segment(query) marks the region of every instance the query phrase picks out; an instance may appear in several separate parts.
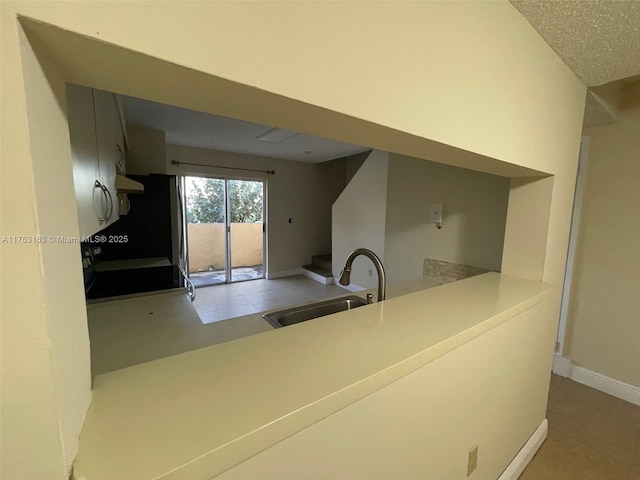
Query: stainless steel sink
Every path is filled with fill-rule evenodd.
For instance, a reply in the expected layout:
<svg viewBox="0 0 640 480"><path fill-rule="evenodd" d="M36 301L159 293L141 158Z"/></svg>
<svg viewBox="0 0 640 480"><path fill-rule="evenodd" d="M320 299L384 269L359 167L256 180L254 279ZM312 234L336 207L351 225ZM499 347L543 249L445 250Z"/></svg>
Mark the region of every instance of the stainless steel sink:
<svg viewBox="0 0 640 480"><path fill-rule="evenodd" d="M273 312L263 315L263 318L269 322L274 328L278 328L291 325L327 315L353 309L367 304L367 301L357 296L347 296L334 299Z"/></svg>

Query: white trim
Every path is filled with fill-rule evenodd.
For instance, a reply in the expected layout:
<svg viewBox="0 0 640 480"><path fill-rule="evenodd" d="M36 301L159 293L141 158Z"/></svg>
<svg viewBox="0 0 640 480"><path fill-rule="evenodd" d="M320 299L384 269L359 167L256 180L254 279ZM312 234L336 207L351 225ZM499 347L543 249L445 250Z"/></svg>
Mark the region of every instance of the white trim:
<svg viewBox="0 0 640 480"><path fill-rule="evenodd" d="M548 422L546 417L539 426L533 433L528 440L498 479L499 480L517 480L537 452L547 436L548 428Z"/></svg>
<svg viewBox="0 0 640 480"><path fill-rule="evenodd" d="M552 369L553 373L566 378L570 377L573 367L570 361L564 357L557 353L554 356L553 365Z"/></svg>
<svg viewBox="0 0 640 480"><path fill-rule="evenodd" d="M346 285L339 285L343 288L351 292L357 292L361 291L366 290L366 288L359 286L355 284L351 283L351 284L344 286Z"/></svg>
<svg viewBox="0 0 640 480"><path fill-rule="evenodd" d="M324 285L332 285L335 283L334 278L333 276L327 277L318 274L309 270L303 268L303 275L304 275L311 279Z"/></svg>
<svg viewBox="0 0 640 480"><path fill-rule="evenodd" d="M294 269L290 270L275 272L267 272L266 274L266 278L269 279L273 279L286 277L305 274L304 273L302 268L297 268L299 269Z"/></svg>
<svg viewBox="0 0 640 480"><path fill-rule="evenodd" d="M559 375L570 379L631 403L640 407L640 387L623 382L572 364L568 359L556 354L554 358L553 367L553 372Z"/></svg>
<svg viewBox="0 0 640 480"><path fill-rule="evenodd" d="M556 352L563 353L565 335L569 302L571 292L573 271L577 241L579 234L579 230L581 214L589 155L590 137L584 135L581 140L576 179L571 223L563 288L559 323L556 347Z"/></svg>

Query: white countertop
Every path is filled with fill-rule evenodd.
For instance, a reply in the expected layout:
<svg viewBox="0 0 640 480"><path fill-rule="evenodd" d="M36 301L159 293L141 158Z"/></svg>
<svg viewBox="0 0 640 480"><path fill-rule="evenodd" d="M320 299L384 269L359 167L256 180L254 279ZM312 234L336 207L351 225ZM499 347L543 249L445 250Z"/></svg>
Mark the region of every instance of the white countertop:
<svg viewBox="0 0 640 480"><path fill-rule="evenodd" d="M551 286L494 273L475 277L287 327L100 375L95 380L92 403L84 425L74 469L77 480L117 479L122 480L209 478L377 390L538 303Z"/></svg>
<svg viewBox="0 0 640 480"><path fill-rule="evenodd" d="M91 350L91 367L92 377L112 371L217 344L273 329L269 323L262 318L263 312L237 317L225 322L203 324L192 304L185 294L187 289L173 289L168 291L148 292L105 299L88 303L87 309ZM398 285L389 285L387 299L435 286L434 282L427 277ZM376 297L376 288L352 293L363 298L370 292ZM348 291L344 290L335 297L349 295Z"/></svg>
<svg viewBox="0 0 640 480"><path fill-rule="evenodd" d="M91 343L91 370L93 376L208 346L214 343L212 332L204 327L196 311L186 294L182 293L182 288L148 295L139 295L132 298L94 303L87 305L88 326Z"/></svg>

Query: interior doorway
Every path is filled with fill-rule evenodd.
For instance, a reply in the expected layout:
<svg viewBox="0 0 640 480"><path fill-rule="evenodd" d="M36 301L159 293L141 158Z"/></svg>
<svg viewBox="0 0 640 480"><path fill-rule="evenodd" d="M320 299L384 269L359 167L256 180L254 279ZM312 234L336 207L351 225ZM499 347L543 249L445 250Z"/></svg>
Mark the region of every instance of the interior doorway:
<svg viewBox="0 0 640 480"><path fill-rule="evenodd" d="M183 190L185 208L187 269L189 277L196 287L201 287L264 278L265 274L264 252L265 248L265 184L264 180L217 178L190 176L183 176Z"/></svg>

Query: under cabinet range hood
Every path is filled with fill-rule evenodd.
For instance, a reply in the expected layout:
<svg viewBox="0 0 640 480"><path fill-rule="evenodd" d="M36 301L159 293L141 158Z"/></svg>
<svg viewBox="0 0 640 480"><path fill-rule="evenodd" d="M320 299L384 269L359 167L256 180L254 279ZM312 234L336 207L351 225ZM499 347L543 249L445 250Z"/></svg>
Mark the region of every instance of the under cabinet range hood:
<svg viewBox="0 0 640 480"><path fill-rule="evenodd" d="M131 194L140 194L144 193L144 185L121 174L116 174L116 189L118 193Z"/></svg>
<svg viewBox="0 0 640 480"><path fill-rule="evenodd" d="M118 215L126 215L129 213L131 205L127 194L144 194L144 185L139 182L120 174L116 174L116 180L115 184L117 193L118 209Z"/></svg>

